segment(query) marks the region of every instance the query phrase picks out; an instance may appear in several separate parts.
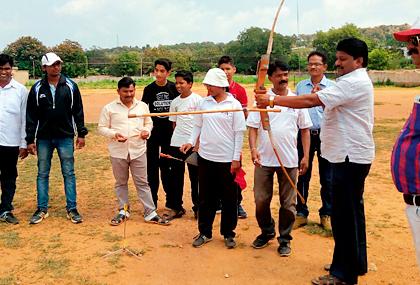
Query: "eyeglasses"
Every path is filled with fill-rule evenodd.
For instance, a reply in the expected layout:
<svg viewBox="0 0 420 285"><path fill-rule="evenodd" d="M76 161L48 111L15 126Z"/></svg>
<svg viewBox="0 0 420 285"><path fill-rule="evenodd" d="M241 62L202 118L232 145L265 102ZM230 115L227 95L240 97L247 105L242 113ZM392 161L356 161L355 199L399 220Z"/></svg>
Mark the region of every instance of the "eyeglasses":
<svg viewBox="0 0 420 285"><path fill-rule="evenodd" d="M314 66L315 67L319 67L325 65L322 63L308 63L307 66L310 67Z"/></svg>
<svg viewBox="0 0 420 285"><path fill-rule="evenodd" d="M418 45L419 47L420 37L416 35L417 36L412 36L409 40L410 43L417 47Z"/></svg>

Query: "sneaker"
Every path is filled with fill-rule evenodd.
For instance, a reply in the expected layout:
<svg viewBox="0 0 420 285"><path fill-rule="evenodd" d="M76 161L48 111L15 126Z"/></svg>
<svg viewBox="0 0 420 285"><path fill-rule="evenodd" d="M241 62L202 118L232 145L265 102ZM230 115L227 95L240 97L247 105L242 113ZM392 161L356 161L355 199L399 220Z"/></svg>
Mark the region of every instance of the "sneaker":
<svg viewBox="0 0 420 285"><path fill-rule="evenodd" d="M31 218L29 222L31 224L36 224L40 223L43 219L46 219L49 215L47 211L47 209L44 209L38 208L35 212Z"/></svg>
<svg viewBox="0 0 420 285"><path fill-rule="evenodd" d="M82 216L78 213L77 209L72 209L68 211L67 212L67 217L71 222L75 224L82 223L83 221L83 220Z"/></svg>
<svg viewBox="0 0 420 285"><path fill-rule="evenodd" d="M247 218L247 214L245 210L244 209L240 203L238 206L238 218L241 219L245 219Z"/></svg>
<svg viewBox="0 0 420 285"><path fill-rule="evenodd" d="M234 239L234 237L225 237L224 240L225 245L228 249L232 249L236 247L237 245Z"/></svg>
<svg viewBox="0 0 420 285"><path fill-rule="evenodd" d="M212 237L209 238L204 235L200 233L195 238L194 236L194 240L192 244L193 247L197 248L201 247L206 243L210 242L212 239Z"/></svg>
<svg viewBox="0 0 420 285"><path fill-rule="evenodd" d="M297 214L299 215L296 215L295 220L293 227L293 229L296 229L304 226L307 225L308 221L308 218L305 216L301 215Z"/></svg>
<svg viewBox="0 0 420 285"><path fill-rule="evenodd" d="M14 216L12 212L8 211L4 211L0 216L0 220L1 222L5 222L11 224L15 224L13 225L19 224L19 223L18 219Z"/></svg>
<svg viewBox="0 0 420 285"><path fill-rule="evenodd" d="M322 216L320 216L320 223L323 229L326 230L330 231L332 230L331 225L331 223L330 216L324 215Z"/></svg>
<svg viewBox="0 0 420 285"><path fill-rule="evenodd" d="M275 238L275 234L268 234L270 235L265 234L261 234L253 241L252 246L252 247L256 249L260 249L265 247L268 246L269 241Z"/></svg>
<svg viewBox="0 0 420 285"><path fill-rule="evenodd" d="M289 256L291 254L291 250L290 243L288 242L281 242L280 245L277 250L280 255L280 256L285 257Z"/></svg>

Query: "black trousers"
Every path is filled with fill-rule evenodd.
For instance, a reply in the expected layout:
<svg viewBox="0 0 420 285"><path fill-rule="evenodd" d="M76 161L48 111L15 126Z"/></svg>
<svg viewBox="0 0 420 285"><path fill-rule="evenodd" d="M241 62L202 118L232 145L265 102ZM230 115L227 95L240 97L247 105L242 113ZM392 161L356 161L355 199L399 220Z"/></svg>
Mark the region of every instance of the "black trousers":
<svg viewBox="0 0 420 285"><path fill-rule="evenodd" d="M207 237L212 237L212 227L216 213L218 202L220 199L222 203L222 208L220 230L221 235L225 237L232 237L236 236L234 231L237 225L237 190L234 186L233 176L230 171L231 167L231 163L225 163L209 161L199 156L198 162L199 180L200 189L199 190L199 199L198 224L199 232Z"/></svg>
<svg viewBox="0 0 420 285"><path fill-rule="evenodd" d="M371 164L364 164L350 163L348 157L344 163L332 163L332 187L333 191L332 198L332 211L331 220L333 235L335 243L333 258L330 270L331 274L350 284L357 284L357 280L358 276L367 272L366 228L363 196L365 180L369 172Z"/></svg>
<svg viewBox="0 0 420 285"><path fill-rule="evenodd" d="M0 173L1 193L0 214L6 211L12 211L13 209L12 203L16 189L16 179L18 175L17 168L17 163L19 152L19 147L0 146Z"/></svg>
<svg viewBox="0 0 420 285"><path fill-rule="evenodd" d="M170 175L170 187L167 193L167 207L174 210L178 211L182 209L183 201L184 176L185 172L185 164L184 160L192 153L189 151L186 155L180 151L178 147L170 147L170 155L176 158L182 159L183 161L171 160ZM193 206L192 208L194 212L197 212L199 203L198 196L199 189L198 174L198 167L190 164L187 164L191 189L191 195Z"/></svg>
<svg viewBox="0 0 420 285"><path fill-rule="evenodd" d="M170 142L173 130L172 125L168 124L164 124L156 126L152 129L151 135L147 142L147 172L149 185L151 189L153 200L157 209L158 194L159 184L159 169L160 169L162 185L165 193L168 193L170 186L170 160L165 158L160 158L159 154L162 153L168 154L170 149Z"/></svg>
<svg viewBox="0 0 420 285"><path fill-rule="evenodd" d="M309 211L306 203L308 199L309 191L309 186L312 172L313 160L316 152L318 163L320 182L321 187L320 190L322 205L319 211L319 216L331 216L332 191L331 182L331 167L329 161L321 157L321 145L319 133L311 132L310 138L309 161L307 172L305 174L298 177L297 187L299 192L301 193L305 200L305 204L298 198L296 209L298 215L308 217ZM298 146L299 162L303 157L303 149L300 132L299 131L298 140Z"/></svg>

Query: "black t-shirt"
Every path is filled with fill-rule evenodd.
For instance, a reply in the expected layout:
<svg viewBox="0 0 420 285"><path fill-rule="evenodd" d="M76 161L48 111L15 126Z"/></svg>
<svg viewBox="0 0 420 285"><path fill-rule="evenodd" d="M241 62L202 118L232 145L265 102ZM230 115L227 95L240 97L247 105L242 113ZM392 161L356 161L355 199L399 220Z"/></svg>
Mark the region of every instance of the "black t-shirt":
<svg viewBox="0 0 420 285"><path fill-rule="evenodd" d="M171 101L179 95L178 91L177 91L174 83L168 80L166 86L160 86L156 84L156 81L152 82L152 83L145 87L142 99L148 106L151 113L156 113L169 112ZM161 116L157 117L152 117L154 125L154 129L158 128L161 126L167 127L166 125L172 126L172 122L170 121L168 116Z"/></svg>

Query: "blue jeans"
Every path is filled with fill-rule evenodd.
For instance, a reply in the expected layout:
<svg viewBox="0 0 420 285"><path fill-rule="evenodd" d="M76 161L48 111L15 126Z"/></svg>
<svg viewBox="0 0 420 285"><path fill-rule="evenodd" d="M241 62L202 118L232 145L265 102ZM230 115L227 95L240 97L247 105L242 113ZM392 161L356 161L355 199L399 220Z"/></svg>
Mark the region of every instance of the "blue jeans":
<svg viewBox="0 0 420 285"><path fill-rule="evenodd" d="M76 208L76 181L74 171L74 143L73 138L58 138L54 139L38 139L36 142L37 146L38 164L37 189L37 200L38 208L44 209L48 209L49 191L49 176L51 165L51 161L53 154L55 148L57 150L60 161L62 174L64 179L64 184L66 199L66 208L68 211Z"/></svg>

